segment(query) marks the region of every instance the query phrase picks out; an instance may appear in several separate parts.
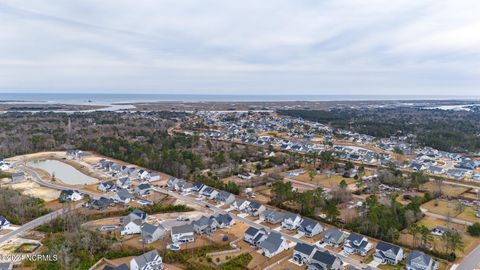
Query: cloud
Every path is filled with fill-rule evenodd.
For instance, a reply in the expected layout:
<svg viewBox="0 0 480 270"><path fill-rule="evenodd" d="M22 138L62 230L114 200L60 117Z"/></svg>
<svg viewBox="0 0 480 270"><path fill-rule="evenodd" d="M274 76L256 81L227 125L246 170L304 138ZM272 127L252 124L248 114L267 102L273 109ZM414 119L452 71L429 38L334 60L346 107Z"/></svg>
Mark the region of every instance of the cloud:
<svg viewBox="0 0 480 270"><path fill-rule="evenodd" d="M321 94L452 94L477 94L480 79L480 19L477 14L480 3L474 0L419 1L409 0L388 1L376 0L288 1L284 0L240 1L187 0L183 1L149 0L128 1L124 0L99 0L69 1L37 0L32 2L0 0L0 91L95 91L180 93Z"/></svg>

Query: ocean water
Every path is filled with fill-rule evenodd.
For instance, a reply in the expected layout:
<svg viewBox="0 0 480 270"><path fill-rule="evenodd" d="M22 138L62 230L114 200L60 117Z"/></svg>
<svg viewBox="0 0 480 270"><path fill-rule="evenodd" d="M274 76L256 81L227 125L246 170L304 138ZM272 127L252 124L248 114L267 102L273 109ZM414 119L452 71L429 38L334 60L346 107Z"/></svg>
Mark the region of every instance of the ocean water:
<svg viewBox="0 0 480 270"><path fill-rule="evenodd" d="M124 103L165 101L184 102L251 102L256 101L260 102L279 101L344 101L391 100L480 100L480 96L445 96L423 95L202 95L198 94L194 95L178 94L130 94L92 93L0 93L0 102L7 103L51 103L74 104L105 104Z"/></svg>

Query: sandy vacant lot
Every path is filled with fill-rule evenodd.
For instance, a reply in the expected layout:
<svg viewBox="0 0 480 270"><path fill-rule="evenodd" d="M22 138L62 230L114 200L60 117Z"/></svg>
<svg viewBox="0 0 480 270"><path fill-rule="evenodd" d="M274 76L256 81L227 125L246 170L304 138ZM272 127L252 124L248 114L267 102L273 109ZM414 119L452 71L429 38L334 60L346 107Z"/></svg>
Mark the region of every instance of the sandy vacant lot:
<svg viewBox="0 0 480 270"><path fill-rule="evenodd" d="M34 182L30 181L25 181L20 183L6 185L13 189L20 190L22 194L28 195L42 199L48 202L49 201L57 200L60 194L60 191L40 186Z"/></svg>

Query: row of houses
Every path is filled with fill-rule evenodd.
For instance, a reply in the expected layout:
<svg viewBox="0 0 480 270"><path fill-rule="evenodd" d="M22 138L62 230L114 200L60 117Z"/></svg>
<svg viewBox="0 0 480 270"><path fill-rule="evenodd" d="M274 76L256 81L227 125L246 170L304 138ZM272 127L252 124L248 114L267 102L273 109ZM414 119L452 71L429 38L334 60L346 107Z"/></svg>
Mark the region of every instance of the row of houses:
<svg viewBox="0 0 480 270"><path fill-rule="evenodd" d="M179 244L190 243L195 241L194 233L201 234L206 234L210 235L214 233L217 229L224 228L229 228L234 225L234 219L228 214L219 214L212 216L202 216L197 220L190 222L192 223L172 227L171 232L171 238L173 243Z"/></svg>
<svg viewBox="0 0 480 270"><path fill-rule="evenodd" d="M110 173L113 177L120 178L129 177L127 178L139 179L151 182L161 180L161 175L156 172L149 171L131 166L122 165L106 159L102 159L97 162L96 167Z"/></svg>
<svg viewBox="0 0 480 270"><path fill-rule="evenodd" d="M157 225L146 223L148 218L148 214L138 209L134 209L130 214L126 216L121 219L120 234L122 236L137 234L141 234L141 238L143 243L148 244L152 243L160 239L165 235L166 230L161 224Z"/></svg>

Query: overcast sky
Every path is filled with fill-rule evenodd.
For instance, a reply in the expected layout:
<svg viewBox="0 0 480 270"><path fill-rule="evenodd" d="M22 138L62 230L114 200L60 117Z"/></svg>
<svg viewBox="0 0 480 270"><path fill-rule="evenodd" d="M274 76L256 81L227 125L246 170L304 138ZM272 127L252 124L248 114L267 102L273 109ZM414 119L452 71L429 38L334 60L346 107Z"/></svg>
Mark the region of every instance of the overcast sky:
<svg viewBox="0 0 480 270"><path fill-rule="evenodd" d="M157 0L84 0L80 1L52 0L18 1L0 0L0 92L26 91L147 93L248 94L428 94L480 95L480 0L394 0L304 0L240 0L173 0L169 1Z"/></svg>

